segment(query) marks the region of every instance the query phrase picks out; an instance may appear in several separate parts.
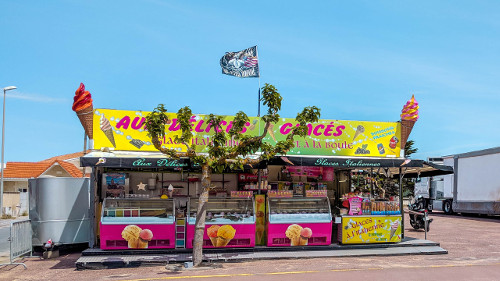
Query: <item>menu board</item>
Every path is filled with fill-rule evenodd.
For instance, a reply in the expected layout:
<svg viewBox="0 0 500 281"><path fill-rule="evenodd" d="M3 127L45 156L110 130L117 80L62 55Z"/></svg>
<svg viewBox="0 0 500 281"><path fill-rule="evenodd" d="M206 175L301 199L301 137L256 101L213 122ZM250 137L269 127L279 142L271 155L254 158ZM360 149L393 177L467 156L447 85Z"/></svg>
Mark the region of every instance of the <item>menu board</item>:
<svg viewBox="0 0 500 281"><path fill-rule="evenodd" d="M351 215L362 215L362 203L363 199L360 197L353 197L348 199L349 201L349 210L348 214Z"/></svg>

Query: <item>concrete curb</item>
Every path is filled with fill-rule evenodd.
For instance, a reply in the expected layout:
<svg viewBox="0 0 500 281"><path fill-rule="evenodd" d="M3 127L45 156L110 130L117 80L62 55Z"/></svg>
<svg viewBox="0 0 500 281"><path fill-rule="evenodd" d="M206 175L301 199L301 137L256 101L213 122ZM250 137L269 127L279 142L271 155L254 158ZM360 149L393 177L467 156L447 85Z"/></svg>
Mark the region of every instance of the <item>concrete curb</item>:
<svg viewBox="0 0 500 281"><path fill-rule="evenodd" d="M448 251L440 247L438 243L419 240L414 243L408 244L399 243L398 246L378 245L378 247L357 247L341 248L320 250L311 248L299 249L295 247L287 251L241 251L233 249L229 252L209 253L205 252L204 257L204 261L209 262L240 262L254 260L320 258L354 257L369 256L378 257L387 256L418 255L430 255L447 254ZM77 269L98 269L160 265L172 263L182 263L192 261L191 252L170 254L153 253L140 253L121 255L110 253L106 254L96 251L97 255L82 255L75 263Z"/></svg>

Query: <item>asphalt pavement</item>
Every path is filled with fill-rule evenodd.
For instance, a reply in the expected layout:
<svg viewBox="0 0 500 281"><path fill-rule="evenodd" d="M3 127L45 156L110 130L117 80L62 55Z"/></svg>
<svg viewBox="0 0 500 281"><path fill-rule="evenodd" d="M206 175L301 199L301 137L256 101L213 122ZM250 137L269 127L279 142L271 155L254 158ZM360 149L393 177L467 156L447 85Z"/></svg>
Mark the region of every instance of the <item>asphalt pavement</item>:
<svg viewBox="0 0 500 281"><path fill-rule="evenodd" d="M135 281L154 280L215 280L219 281L276 280L302 279L309 280L433 280L500 280L500 251L497 244L500 239L500 217L479 217L449 216L435 212L430 215L434 219L428 239L437 242L449 253L445 255L374 256L350 257L330 257L308 258L302 256L290 259L254 260L239 262L218 262L206 264L199 268L191 269L184 269L181 264L174 264L143 267L90 270L75 270L75 262L81 257L81 253L77 252L62 255L57 259L42 260L38 258L24 258L27 268L9 266L0 268L0 280L117 280L131 280ZM412 230L411 226L405 225L406 236L420 239L424 239L424 232Z"/></svg>

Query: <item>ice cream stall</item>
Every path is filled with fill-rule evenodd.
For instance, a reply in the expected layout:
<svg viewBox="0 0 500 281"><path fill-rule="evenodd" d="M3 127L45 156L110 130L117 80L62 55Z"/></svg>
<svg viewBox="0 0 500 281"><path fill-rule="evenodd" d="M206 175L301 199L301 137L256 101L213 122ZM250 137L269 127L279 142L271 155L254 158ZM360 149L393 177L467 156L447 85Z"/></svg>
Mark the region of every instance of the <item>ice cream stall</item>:
<svg viewBox="0 0 500 281"><path fill-rule="evenodd" d="M344 210L347 212L340 215L335 218L338 225L338 241L342 244L382 243L401 242L401 222L402 218L399 204L399 200L387 201L383 201L370 198L369 193L364 197L354 196L343 200L347 200L349 208Z"/></svg>
<svg viewBox="0 0 500 281"><path fill-rule="evenodd" d="M296 146L285 155L264 161L260 166L268 166L268 175L246 171L212 175L213 188L206 209L206 224L203 241L203 247L254 247L258 239L268 246L327 245L332 243L332 223L341 225L335 232L344 235L382 228L387 231L386 241L395 242L403 236L397 234L403 223L401 213L391 213L396 207L401 211L401 198L394 199L399 205L377 194L357 194L360 207L341 213L342 194L355 191L349 174L352 169L375 169L380 175L385 167L420 167L423 161L405 159L401 146L406 140L416 119L406 122L386 122L323 120L308 125L308 137L295 140ZM198 166L188 158L173 159L156 151L144 128L146 112L105 109L94 109L82 123L93 139L91 152L81 158L81 167L91 167L90 217L95 218L95 224L91 225L94 241L90 243L103 249L152 248L174 248L179 243L179 248L192 248L193 244L197 205L201 187L201 174ZM198 152L206 152L212 134L207 126L207 115L197 115L193 122L194 132L192 143ZM286 139L297 123L294 118L280 118L263 141L272 144ZM165 147L181 151L186 148L175 141L175 136L180 132L175 113L168 113L171 123L162 142ZM247 136L262 135L264 121L258 117L251 117L251 121L245 127ZM245 198L229 198L231 191L250 191L252 196ZM347 238L338 239L342 243L366 243L371 240L363 236L357 241ZM373 237L381 238L375 242L383 242L380 234L374 232ZM225 123L230 124L232 116L226 116ZM414 101L407 108L416 109ZM314 192L322 196L311 197ZM370 221L377 225L368 227ZM256 202L262 209L256 210ZM332 214L337 216L333 222Z"/></svg>
<svg viewBox="0 0 500 281"><path fill-rule="evenodd" d="M278 191L274 192L269 192L268 203L267 246L286 246L327 245L331 245L332 223L332 219L329 201L327 197L297 197L293 198L291 191Z"/></svg>
<svg viewBox="0 0 500 281"><path fill-rule="evenodd" d="M206 222L203 240L203 248L230 247L255 247L255 242L256 218L255 213L255 205L253 197L239 198L218 198L214 197L209 199L206 205ZM193 248L194 235L197 209L198 205L198 199L191 199L189 202L186 232L186 248Z"/></svg>
<svg viewBox="0 0 500 281"><path fill-rule="evenodd" d="M102 210L100 224L100 245L101 249L110 250L116 249L175 248L175 211L174 200L168 199L146 199L124 198L105 198Z"/></svg>

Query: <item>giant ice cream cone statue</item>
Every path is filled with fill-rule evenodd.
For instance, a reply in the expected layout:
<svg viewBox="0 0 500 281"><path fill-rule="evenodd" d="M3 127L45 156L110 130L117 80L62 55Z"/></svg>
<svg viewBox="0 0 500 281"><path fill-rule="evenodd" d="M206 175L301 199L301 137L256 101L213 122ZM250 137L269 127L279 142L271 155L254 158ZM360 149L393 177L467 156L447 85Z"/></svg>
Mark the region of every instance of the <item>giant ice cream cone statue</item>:
<svg viewBox="0 0 500 281"><path fill-rule="evenodd" d="M412 94L412 98L404 105L401 115L401 149L404 149L406 143L414 125L419 117L418 113L419 105Z"/></svg>
<svg viewBox="0 0 500 281"><path fill-rule="evenodd" d="M91 95L89 91L85 91L85 87L82 82L79 87L75 92L74 101L72 108L73 111L75 111L84 129L86 134L88 135L89 139L93 139L93 105Z"/></svg>
<svg viewBox="0 0 500 281"><path fill-rule="evenodd" d="M234 238L236 231L231 225L223 225L218 229L217 234L218 238L217 243L217 247L224 247Z"/></svg>
<svg viewBox="0 0 500 281"><path fill-rule="evenodd" d="M108 119L102 114L100 121L100 128L104 133L113 146L114 147L116 147L113 130Z"/></svg>

